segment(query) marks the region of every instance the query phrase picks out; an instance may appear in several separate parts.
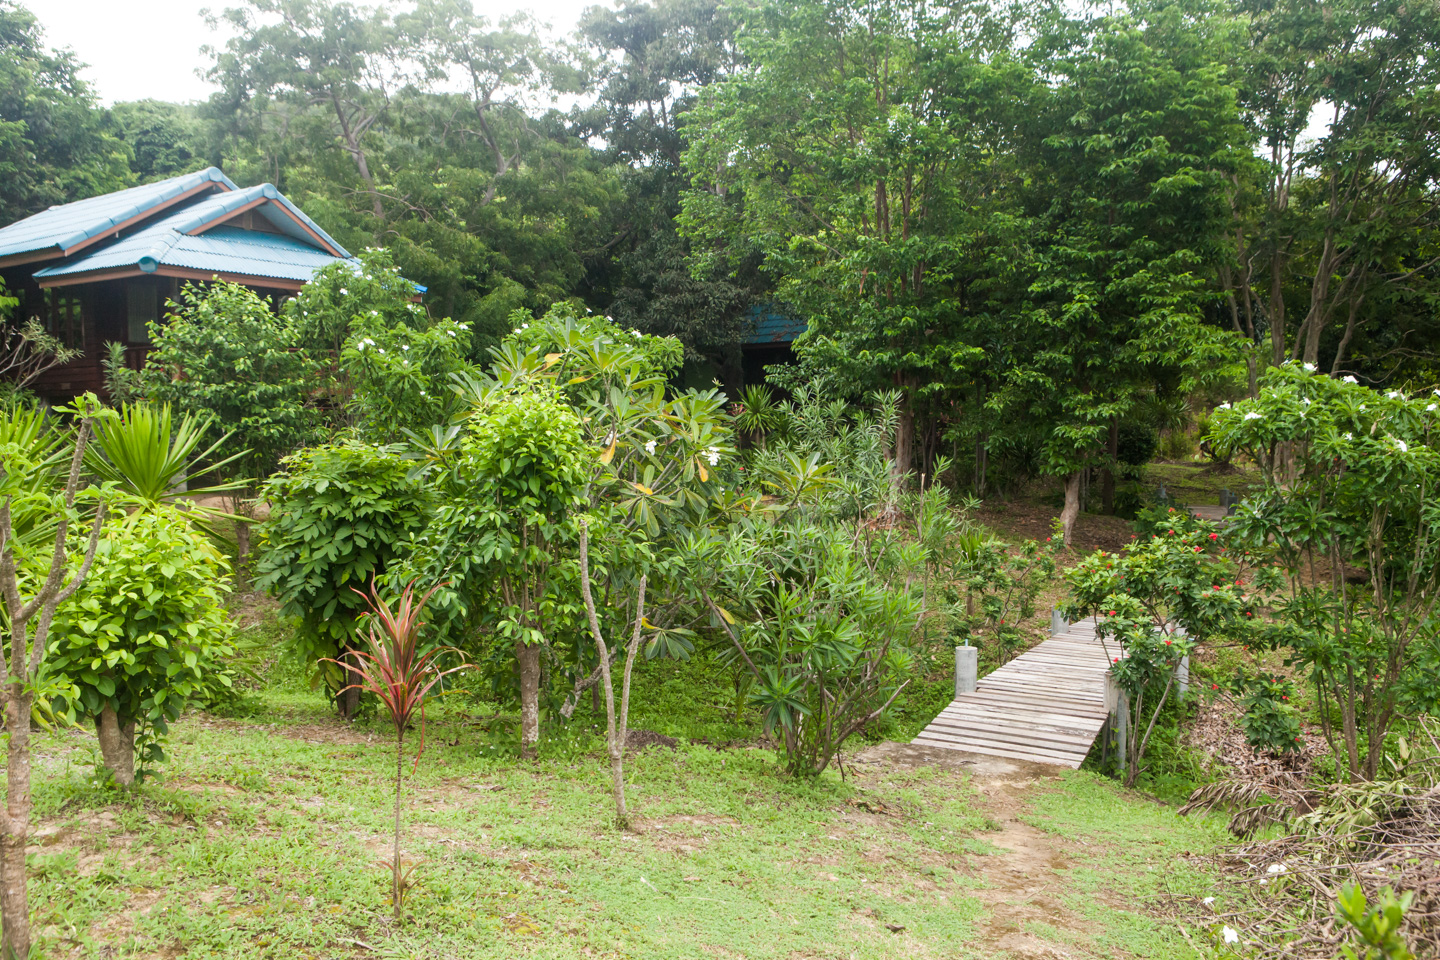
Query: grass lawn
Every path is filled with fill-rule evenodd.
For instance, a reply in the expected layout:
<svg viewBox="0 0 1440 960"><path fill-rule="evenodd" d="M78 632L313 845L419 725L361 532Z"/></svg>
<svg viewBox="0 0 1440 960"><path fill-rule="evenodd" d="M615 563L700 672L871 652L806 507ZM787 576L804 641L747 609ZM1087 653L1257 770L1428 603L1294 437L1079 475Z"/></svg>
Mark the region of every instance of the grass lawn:
<svg viewBox="0 0 1440 960"><path fill-rule="evenodd" d="M1154 912L1166 897L1203 896L1211 881L1186 855L1211 849L1221 838L1217 821L1177 819L1170 810L1085 773L925 758L909 747L880 747L811 783L785 778L748 719L733 722L733 693L722 674L696 663L642 666L632 726L683 738L676 748L648 747L627 763L636 831L615 829L600 744L586 703L568 728L548 734L538 763L514 760L513 718L455 695L433 709L418 772L407 778L403 851L418 865L404 923L392 922L386 868L392 822L393 740L379 719L342 725L318 696L281 676L251 695L245 717L188 716L173 728L167 764L136 795L121 797L93 786L93 738L80 731L38 737L32 907L48 957L238 958L371 957L401 958L622 957L644 958L1199 957L1177 925Z"/></svg>

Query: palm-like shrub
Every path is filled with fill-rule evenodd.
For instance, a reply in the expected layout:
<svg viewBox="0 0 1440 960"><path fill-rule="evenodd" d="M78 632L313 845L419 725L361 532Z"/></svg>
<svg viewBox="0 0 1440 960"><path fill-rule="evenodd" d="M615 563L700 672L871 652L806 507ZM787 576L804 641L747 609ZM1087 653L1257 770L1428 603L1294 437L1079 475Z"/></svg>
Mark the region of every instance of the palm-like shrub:
<svg viewBox="0 0 1440 960"><path fill-rule="evenodd" d="M142 506L173 506L191 515L198 527L212 532L214 520L228 516L222 512L200 505L191 498L227 494L244 486L247 481L237 480L206 486L193 486L194 479L217 473L244 455L240 453L214 461L210 460L232 435L228 432L212 443L202 446L215 421L211 415L184 414L176 423L169 404L124 404L118 418L96 421L95 442L86 452L86 468L104 481L113 481L122 492ZM185 482L187 490L178 489Z"/></svg>
<svg viewBox="0 0 1440 960"><path fill-rule="evenodd" d="M424 706L426 696L445 676L467 668L466 663L442 671L438 663L445 655L460 652L450 647L420 648L421 613L437 587L433 587L416 601L413 584L406 586L393 610L373 587L370 598L369 630L366 635L368 649L350 653L351 663L340 665L359 678L356 685L378 699L392 720L396 734L395 827L392 866L392 901L396 920L401 917L403 897L407 885L400 858L401 810L405 731L418 713L421 725L421 742L415 757L416 767L424 747Z"/></svg>

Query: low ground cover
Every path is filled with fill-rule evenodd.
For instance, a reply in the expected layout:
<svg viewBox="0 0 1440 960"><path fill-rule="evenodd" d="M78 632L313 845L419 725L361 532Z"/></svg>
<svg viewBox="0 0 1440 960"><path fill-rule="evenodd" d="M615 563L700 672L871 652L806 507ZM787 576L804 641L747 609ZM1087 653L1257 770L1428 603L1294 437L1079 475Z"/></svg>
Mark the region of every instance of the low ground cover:
<svg viewBox="0 0 1440 960"><path fill-rule="evenodd" d="M603 768L603 718L584 704L568 727L547 730L537 763L517 763L515 718L457 694L440 701L431 716L425 755L407 785L405 858L417 866L403 924L390 919L387 869L392 735L381 717L346 723L284 668L272 669L236 717L190 713L173 726L169 764L131 796L94 786L91 741L76 732L42 737L37 752L36 927L54 957L736 957L835 958L1046 956L1198 956L1176 924L1155 919L1170 895L1200 896L1210 881L1185 855L1210 850L1220 841L1220 820L1185 819L1090 774L922 757L909 748L870 749L813 782L785 776L772 749L751 739L753 716L735 723L733 698L702 663L684 671L657 662L641 666L634 726L657 735L628 762L636 831L616 830Z"/></svg>

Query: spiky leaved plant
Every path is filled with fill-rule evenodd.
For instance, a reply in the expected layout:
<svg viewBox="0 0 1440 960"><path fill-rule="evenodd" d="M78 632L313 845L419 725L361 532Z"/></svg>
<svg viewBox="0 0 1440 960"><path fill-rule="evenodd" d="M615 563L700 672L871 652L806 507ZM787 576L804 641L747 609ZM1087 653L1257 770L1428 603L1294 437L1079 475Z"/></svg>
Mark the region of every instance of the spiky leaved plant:
<svg viewBox="0 0 1440 960"><path fill-rule="evenodd" d="M392 868L392 899L396 920L400 919L405 885L400 860L401 808L405 732L416 713L420 715L421 741L415 759L416 768L424 747L424 704L427 694L443 677L467 668L467 662L443 671L436 662L447 653L462 654L453 647L437 647L421 652L419 640L423 622L419 617L438 585L434 586L416 602L413 583L406 585L393 611L372 583L370 595L358 591L370 607L368 629L364 635L369 649L350 651L348 664L327 658L360 679L352 686L371 693L383 704L393 722L397 737L396 746L395 827Z"/></svg>

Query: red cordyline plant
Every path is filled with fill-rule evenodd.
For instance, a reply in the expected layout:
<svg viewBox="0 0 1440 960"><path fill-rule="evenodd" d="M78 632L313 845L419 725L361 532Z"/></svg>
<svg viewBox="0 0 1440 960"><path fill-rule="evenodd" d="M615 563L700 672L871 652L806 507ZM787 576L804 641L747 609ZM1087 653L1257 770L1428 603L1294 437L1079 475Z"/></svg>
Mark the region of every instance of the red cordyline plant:
<svg viewBox="0 0 1440 960"><path fill-rule="evenodd" d="M467 663L442 671L436 661L446 653L464 656L453 647L436 647L422 653L419 647L420 630L425 625L419 616L440 583L415 601L413 583L405 587L393 611L372 583L369 595L357 590L370 607L366 637L369 649L349 651L346 655L347 664L325 657L361 679L345 689L357 688L375 695L390 715L397 735L395 806L395 829L392 866L392 899L396 920L401 918L403 897L407 884L401 870L400 845L404 733L418 711L420 717L421 741L414 761L416 769L424 747L424 708L426 695L443 677L470 667Z"/></svg>

